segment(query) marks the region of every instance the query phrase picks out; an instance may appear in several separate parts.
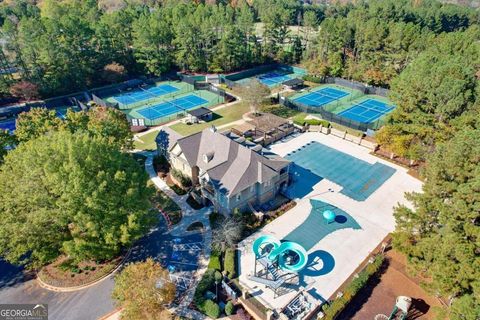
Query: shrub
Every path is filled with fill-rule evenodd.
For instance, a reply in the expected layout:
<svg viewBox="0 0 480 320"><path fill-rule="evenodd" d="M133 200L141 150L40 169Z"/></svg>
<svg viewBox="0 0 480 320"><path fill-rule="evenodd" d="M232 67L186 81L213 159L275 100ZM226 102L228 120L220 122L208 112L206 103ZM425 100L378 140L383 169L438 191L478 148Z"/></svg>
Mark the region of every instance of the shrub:
<svg viewBox="0 0 480 320"><path fill-rule="evenodd" d="M164 155L156 155L153 160L153 163L157 166L167 166L169 164L168 161Z"/></svg>
<svg viewBox="0 0 480 320"><path fill-rule="evenodd" d="M195 292L193 301L196 306L200 309L201 309L203 304L205 300L204 295L209 289L213 287L215 279L214 278L214 274L215 270L211 269L208 269L204 274L202 278L199 282L198 284Z"/></svg>
<svg viewBox="0 0 480 320"><path fill-rule="evenodd" d="M217 212L212 212L209 216L209 221L212 228L216 228L217 227L225 220L225 216Z"/></svg>
<svg viewBox="0 0 480 320"><path fill-rule="evenodd" d="M202 311L208 316L214 319L218 318L220 315L220 308L218 304L211 300L207 300L203 303L202 310Z"/></svg>
<svg viewBox="0 0 480 320"><path fill-rule="evenodd" d="M346 288L345 288L343 296L333 301L328 308L324 309L325 311L325 320L332 320L336 318L343 310L346 306L359 291L367 284L369 279L380 270L384 260L384 258L381 254L375 257L374 262L370 264L362 271L358 275L358 277L354 278Z"/></svg>
<svg viewBox="0 0 480 320"><path fill-rule="evenodd" d="M217 270L214 274L214 276L216 283L220 283L223 279L223 275L218 271Z"/></svg>
<svg viewBox="0 0 480 320"><path fill-rule="evenodd" d="M304 126L305 124L305 120L306 114L302 114L304 113L296 115L292 119L294 124L296 124L300 126Z"/></svg>
<svg viewBox="0 0 480 320"><path fill-rule="evenodd" d="M305 75L303 78L303 80L315 83L323 83L323 77L321 77L310 75Z"/></svg>
<svg viewBox="0 0 480 320"><path fill-rule="evenodd" d="M180 171L172 168L170 171L170 173L183 187L188 188L192 186L192 182L191 179Z"/></svg>
<svg viewBox="0 0 480 320"><path fill-rule="evenodd" d="M219 271L223 270L221 268L220 258L221 252L218 250L212 250L208 267L210 269L219 270Z"/></svg>
<svg viewBox="0 0 480 320"><path fill-rule="evenodd" d="M234 310L234 306L232 302L230 301L229 300L225 306L225 312L227 316L229 316L233 314Z"/></svg>
<svg viewBox="0 0 480 320"><path fill-rule="evenodd" d="M235 258L235 253L236 253L234 249L227 249L225 253L223 264L224 268L224 270L229 278L232 279L236 277Z"/></svg>
<svg viewBox="0 0 480 320"><path fill-rule="evenodd" d="M328 128L329 126L330 128L330 124L329 122L325 120L315 119L309 119L305 120L306 125L317 126L321 125Z"/></svg>

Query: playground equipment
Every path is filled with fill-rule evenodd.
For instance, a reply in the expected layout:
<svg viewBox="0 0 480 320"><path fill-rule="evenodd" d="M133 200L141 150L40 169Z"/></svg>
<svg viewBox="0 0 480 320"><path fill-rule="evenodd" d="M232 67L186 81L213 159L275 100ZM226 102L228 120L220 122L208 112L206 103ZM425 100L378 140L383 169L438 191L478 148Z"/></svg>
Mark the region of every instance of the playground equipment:
<svg viewBox="0 0 480 320"><path fill-rule="evenodd" d="M335 221L336 216L334 212L330 210L325 210L322 215L327 222L329 224Z"/></svg>
<svg viewBox="0 0 480 320"><path fill-rule="evenodd" d="M391 313L387 319L390 320L405 320L407 319L409 310L412 304L412 300L410 297L404 296L399 296L396 298L396 302L394 307ZM374 318L377 319L377 317Z"/></svg>
<svg viewBox="0 0 480 320"><path fill-rule="evenodd" d="M305 249L297 243L288 241L282 243L273 236L266 235L256 239L253 245L253 250L257 259L259 258L266 257L272 264L276 262L279 268L284 271L294 272L298 272L304 268L307 263L307 257L308 255Z"/></svg>
<svg viewBox="0 0 480 320"><path fill-rule="evenodd" d="M277 290L288 280L293 277L306 266L308 254L304 248L297 243L291 242L281 242L273 236L267 235L257 238L254 242L252 248L255 255L255 260L254 275L249 277L249 279L263 284L270 288L274 291L276 296ZM257 264L260 264L261 268L257 270Z"/></svg>

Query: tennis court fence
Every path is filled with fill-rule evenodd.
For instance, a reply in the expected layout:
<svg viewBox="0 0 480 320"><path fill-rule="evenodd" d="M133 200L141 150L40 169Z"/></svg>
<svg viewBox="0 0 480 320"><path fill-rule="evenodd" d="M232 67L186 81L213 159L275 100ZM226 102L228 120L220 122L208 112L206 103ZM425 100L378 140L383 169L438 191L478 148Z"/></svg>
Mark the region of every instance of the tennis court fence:
<svg viewBox="0 0 480 320"><path fill-rule="evenodd" d="M368 129L373 130L377 130L384 124L380 119L370 123L364 123L353 120L334 113L326 110L324 108L312 107L303 104L296 101L292 101L285 97L281 96L280 95L279 100L280 104L289 108L311 114L318 115L323 119L355 130L366 132Z"/></svg>
<svg viewBox="0 0 480 320"><path fill-rule="evenodd" d="M195 109L195 108L187 110L176 104L175 101L179 97L171 97L171 98L162 100L160 103L167 103L173 106L178 109L178 112L169 115L154 119L149 119L142 116L134 109L127 114L127 118L131 121L135 119L143 118L145 126L154 126L169 122L175 120L181 119L187 115L188 111ZM218 94L218 92L212 92L205 90L198 90L194 92L195 95L208 101L208 103L203 104L196 107L201 107L210 108L220 104L224 103L225 99L224 97ZM182 94L185 95L185 93Z"/></svg>
<svg viewBox="0 0 480 320"><path fill-rule="evenodd" d="M224 84L231 89L239 84L235 81L256 76L260 74L266 73L273 70L282 70L287 72L296 74L300 76L306 75L307 73L305 69L300 68L279 63L274 63L270 64L262 65L245 70L227 75L220 75L220 83Z"/></svg>
<svg viewBox="0 0 480 320"><path fill-rule="evenodd" d="M337 77L325 77L325 83L330 84L334 84L358 90L365 94L369 94L376 95L384 97L388 97L389 90L381 87L371 86L355 81Z"/></svg>

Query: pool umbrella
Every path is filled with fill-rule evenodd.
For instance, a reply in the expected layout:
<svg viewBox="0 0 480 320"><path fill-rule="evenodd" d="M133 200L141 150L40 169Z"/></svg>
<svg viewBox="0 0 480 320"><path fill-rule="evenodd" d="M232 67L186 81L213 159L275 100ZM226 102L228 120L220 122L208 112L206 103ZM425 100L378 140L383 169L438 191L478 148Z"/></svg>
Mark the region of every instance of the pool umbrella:
<svg viewBox="0 0 480 320"><path fill-rule="evenodd" d="M335 221L336 216L334 212L330 210L326 210L323 212L323 216L326 220L328 224L329 224Z"/></svg>

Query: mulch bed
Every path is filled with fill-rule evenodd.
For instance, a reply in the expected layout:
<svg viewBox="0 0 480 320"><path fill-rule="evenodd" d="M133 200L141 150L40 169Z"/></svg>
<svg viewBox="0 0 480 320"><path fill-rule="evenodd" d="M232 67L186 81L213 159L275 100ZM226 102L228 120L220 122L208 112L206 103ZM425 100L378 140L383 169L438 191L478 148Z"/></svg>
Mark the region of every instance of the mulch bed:
<svg viewBox="0 0 480 320"><path fill-rule="evenodd" d="M38 274L42 281L49 285L59 287L72 287L85 285L93 282L105 276L114 270L121 262L124 256L122 255L110 260L100 263L93 261L86 261L76 264L72 263L64 256L60 257L54 262L42 268Z"/></svg>
<svg viewBox="0 0 480 320"><path fill-rule="evenodd" d="M379 277L375 277L356 295L352 301L339 316L339 319L351 319L355 320L372 319L378 314L382 314L389 315L395 304L396 297L403 295L411 297L413 302L408 319L435 319L435 308L441 305L439 300L425 292L418 284L421 280L410 276L406 271L406 258L395 250L389 250L386 255L386 267Z"/></svg>
<svg viewBox="0 0 480 320"><path fill-rule="evenodd" d="M413 165L411 164L409 159L404 158L396 156L394 156L392 160L391 156L391 152L385 150L381 148L380 148L373 152L373 154L385 160L404 167L408 169L408 174L420 180L422 180L420 174L420 172L426 163L422 162L416 161Z"/></svg>

